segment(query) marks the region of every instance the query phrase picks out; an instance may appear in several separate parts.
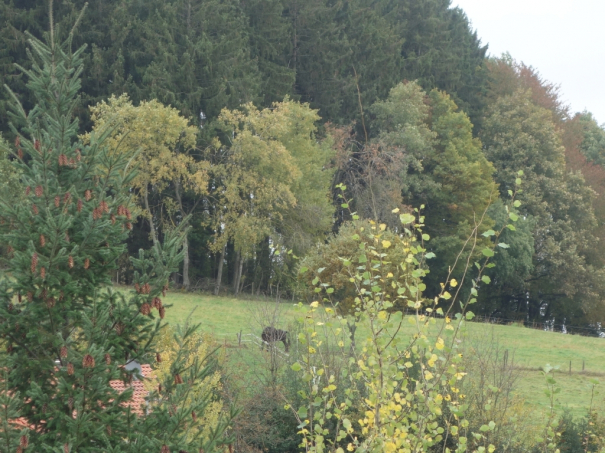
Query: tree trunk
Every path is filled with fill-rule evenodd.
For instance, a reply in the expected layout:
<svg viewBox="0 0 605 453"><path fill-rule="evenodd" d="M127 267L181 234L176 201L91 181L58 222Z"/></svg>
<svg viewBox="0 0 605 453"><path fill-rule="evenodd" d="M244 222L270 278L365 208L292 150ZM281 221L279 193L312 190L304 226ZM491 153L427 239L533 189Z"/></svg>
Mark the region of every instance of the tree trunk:
<svg viewBox="0 0 605 453"><path fill-rule="evenodd" d="M188 242L188 238L186 234L185 236L183 246L184 255L183 262L182 286L187 290L189 290L190 284L189 272L190 262ZM186 214L183 207L182 199L180 189L180 183L176 178L174 181L175 193L179 206L183 218Z"/></svg>
<svg viewBox="0 0 605 453"><path fill-rule="evenodd" d="M238 289L236 293L237 294L239 294L243 289L243 281L242 276L243 272L243 268L244 260L242 256L240 259L240 260L238 276Z"/></svg>
<svg viewBox="0 0 605 453"><path fill-rule="evenodd" d="M225 260L226 245L227 244L225 244L222 249L219 262L217 276L214 292L215 296L219 294L222 277L224 258Z"/></svg>
<svg viewBox="0 0 605 453"><path fill-rule="evenodd" d="M158 246L158 242L156 230L153 221L153 214L152 214L149 206L148 195L148 189L146 186L144 192L144 197L145 207L149 216L148 220L150 227L152 239L154 246Z"/></svg>
<svg viewBox="0 0 605 453"><path fill-rule="evenodd" d="M186 234L183 243L183 247L184 255L183 262L182 287L189 291L190 284L189 273L190 259L189 254L188 239Z"/></svg>
<svg viewBox="0 0 605 453"><path fill-rule="evenodd" d="M234 272L233 281L232 283L233 287L233 291L236 296L238 294L239 286L239 282L241 274L241 265L242 259L241 255L238 251L236 255L236 256Z"/></svg>

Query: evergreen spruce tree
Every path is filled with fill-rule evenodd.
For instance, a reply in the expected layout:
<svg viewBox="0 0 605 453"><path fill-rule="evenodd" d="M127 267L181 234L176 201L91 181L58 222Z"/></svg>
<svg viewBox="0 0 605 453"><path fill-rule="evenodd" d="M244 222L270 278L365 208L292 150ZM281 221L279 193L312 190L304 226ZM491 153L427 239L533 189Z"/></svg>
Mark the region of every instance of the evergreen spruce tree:
<svg viewBox="0 0 605 453"><path fill-rule="evenodd" d="M186 361L177 357L169 380L149 395L146 417L138 417L128 405L133 393L129 383L142 377L124 366L131 362L150 363L157 358L152 346L155 333L161 328L165 310L161 298L167 287L168 277L182 258L181 247L184 231L174 231L147 253L142 251L134 261L136 288L128 296L108 289L110 273L124 249L124 242L132 228L131 205L128 187L134 175L125 153L113 153L103 144L108 134L92 134L86 147L77 139L78 122L75 118L84 47L71 52L73 29L65 43L58 44L51 18L46 44L30 35L32 70L21 69L28 78L27 87L36 99L35 107L26 113L16 94L8 90L12 99L11 128L16 137L14 145L2 145L14 156L13 163L21 175L23 195L16 204L7 199L0 200L0 243L5 246L6 275L0 280L0 341L6 349L0 353L0 368L5 371L0 389L0 402L10 420L0 423L0 452L28 451L45 452L127 452L210 451L230 440L223 436L229 424L224 420L205 438L191 431L191 420L202 414L209 401L208 394L193 399L188 393L192 383L207 376L210 368L198 360L185 368ZM9 428L18 415L28 433ZM113 380L123 380L126 391L118 392L109 384Z"/></svg>

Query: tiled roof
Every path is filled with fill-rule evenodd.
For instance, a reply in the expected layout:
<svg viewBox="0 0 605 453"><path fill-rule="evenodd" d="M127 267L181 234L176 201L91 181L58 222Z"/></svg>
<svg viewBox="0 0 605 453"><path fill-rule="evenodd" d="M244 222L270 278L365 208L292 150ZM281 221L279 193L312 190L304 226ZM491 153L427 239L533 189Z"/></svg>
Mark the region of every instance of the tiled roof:
<svg viewBox="0 0 605 453"><path fill-rule="evenodd" d="M139 380L133 380L131 384L126 384L121 380L110 380L110 386L115 390L121 393L129 388L133 388L133 394L131 400L125 404L130 407L132 412L139 416L146 415L146 403L145 398L150 394L144 387L143 381ZM152 370L151 366L147 364L141 365L143 378L150 378L152 374Z"/></svg>
<svg viewBox="0 0 605 453"><path fill-rule="evenodd" d="M126 384L121 380L113 380L108 383L113 389L120 393L124 392L127 388L132 388L133 392L131 400L124 405L130 407L132 412L139 416L145 416L147 403L144 399L150 394L144 387L144 382L141 380L133 380L131 384ZM11 421L12 424L19 428L25 428L34 429L36 428L28 423L27 419L22 417ZM148 363L141 365L141 373L143 378L147 379L151 378L153 372L151 367Z"/></svg>

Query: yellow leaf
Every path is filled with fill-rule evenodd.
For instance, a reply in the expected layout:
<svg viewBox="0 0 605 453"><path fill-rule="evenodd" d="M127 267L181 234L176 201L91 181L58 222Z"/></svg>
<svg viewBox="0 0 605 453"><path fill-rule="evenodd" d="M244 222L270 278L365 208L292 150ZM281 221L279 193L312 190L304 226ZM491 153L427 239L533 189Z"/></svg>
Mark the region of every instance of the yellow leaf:
<svg viewBox="0 0 605 453"><path fill-rule="evenodd" d="M436 348L439 350L442 350L444 347L444 340L440 337L439 337L436 344Z"/></svg>
<svg viewBox="0 0 605 453"><path fill-rule="evenodd" d="M456 287L458 284L457 280L455 279L451 279L450 284L451 287Z"/></svg>
<svg viewBox="0 0 605 453"><path fill-rule="evenodd" d="M380 224L380 230L383 231L386 229L386 224Z"/></svg>
<svg viewBox="0 0 605 453"><path fill-rule="evenodd" d="M387 240L383 240L385 241L382 241L382 245L385 249L390 247L391 246L391 242Z"/></svg>

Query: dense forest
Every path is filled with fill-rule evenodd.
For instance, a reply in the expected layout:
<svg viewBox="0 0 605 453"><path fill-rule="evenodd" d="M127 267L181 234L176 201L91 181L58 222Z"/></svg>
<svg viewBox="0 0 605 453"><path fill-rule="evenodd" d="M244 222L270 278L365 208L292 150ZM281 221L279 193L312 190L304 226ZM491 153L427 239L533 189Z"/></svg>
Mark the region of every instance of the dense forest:
<svg viewBox="0 0 605 453"><path fill-rule="evenodd" d="M523 172L522 190L518 195L516 231L503 233L507 248L498 248L494 268L487 271L492 283L480 293L476 313L511 320L551 322L597 329L605 318L605 202L605 131L588 112L574 113L560 100L558 87L543 79L536 69L507 55L492 59L462 9L452 7L447 0L98 0L90 4L74 37L74 49L85 44L81 96L76 111L83 140L89 140L91 131L110 131L115 152L130 153L140 166L131 191L137 202L127 249L113 281L132 284L133 272L128 256L164 238L164 233L185 222L190 226L184 248L185 260L172 280L183 288L299 298L307 285L298 272L301 261L311 262L330 248L355 214L398 231L398 217L392 211L408 212L423 205L430 251L440 258L425 280L427 297L433 297L460 250L472 261L464 242L477 218L485 215L482 240L490 242L490 231L501 228L509 218L505 208L519 171ZM20 68L30 68L26 30L41 39L49 26L48 4L41 0L1 0L0 5L0 82L16 93L26 110L33 106ZM66 38L85 0L64 0L55 4L56 32ZM0 167L2 197L19 197L17 178L3 155ZM7 142L16 140L9 126L9 90L0 91L0 131Z"/></svg>

